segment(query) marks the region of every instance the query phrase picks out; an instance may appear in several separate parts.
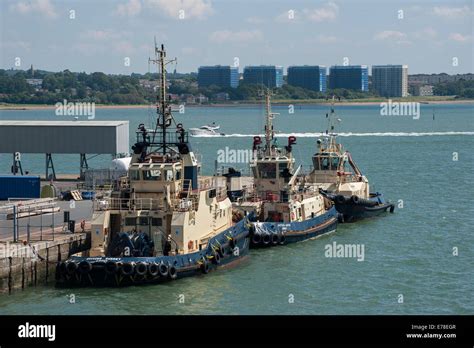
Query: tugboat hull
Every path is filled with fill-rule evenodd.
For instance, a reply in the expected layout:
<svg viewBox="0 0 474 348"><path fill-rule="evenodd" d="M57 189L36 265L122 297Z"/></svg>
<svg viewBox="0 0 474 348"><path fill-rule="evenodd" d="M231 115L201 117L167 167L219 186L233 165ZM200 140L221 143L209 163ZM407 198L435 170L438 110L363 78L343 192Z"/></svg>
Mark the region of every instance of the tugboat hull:
<svg viewBox="0 0 474 348"><path fill-rule="evenodd" d="M255 222L251 228L251 242L250 247L255 248L268 247L288 244L302 241L316 237L336 230L339 215L334 206L324 214L304 221L291 222L287 224L275 222Z"/></svg>
<svg viewBox="0 0 474 348"><path fill-rule="evenodd" d="M340 195L327 195L335 204L336 209L340 214L340 222L351 222L362 219L377 216L389 211L393 214L395 206L391 203L384 200L383 195L377 192L370 194L370 199L362 199L357 196L347 197Z"/></svg>
<svg viewBox="0 0 474 348"><path fill-rule="evenodd" d="M182 255L151 257L72 257L64 262L59 262L56 269L56 286L61 287L100 287L107 286L116 287L146 284L156 284L191 276L202 274L206 274L219 268L228 268L240 262L247 256L250 243L250 238L246 218L232 227L211 238L206 249L192 253Z"/></svg>

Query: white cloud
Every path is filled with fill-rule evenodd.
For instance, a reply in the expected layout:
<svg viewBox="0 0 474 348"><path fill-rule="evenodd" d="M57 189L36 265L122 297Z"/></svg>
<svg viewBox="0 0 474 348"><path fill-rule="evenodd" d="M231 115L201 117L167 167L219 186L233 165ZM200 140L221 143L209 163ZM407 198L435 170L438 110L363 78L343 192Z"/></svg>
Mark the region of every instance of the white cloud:
<svg viewBox="0 0 474 348"><path fill-rule="evenodd" d="M214 13L214 9L210 0L145 0L145 5L150 8L158 10L161 13L163 13L172 18L179 19L180 11L184 11L184 19L190 19L194 18L199 19L203 19L210 15Z"/></svg>
<svg viewBox="0 0 474 348"><path fill-rule="evenodd" d="M453 33L448 37L452 40L459 42L466 42L470 41L471 36L469 35L463 35L459 33Z"/></svg>
<svg viewBox="0 0 474 348"><path fill-rule="evenodd" d="M104 41L118 38L120 37L119 33L111 30L87 30L80 35L82 39L97 41Z"/></svg>
<svg viewBox="0 0 474 348"><path fill-rule="evenodd" d="M209 36L209 40L214 43L242 43L255 42L259 42L263 40L263 35L260 30L244 31L246 30L234 32L227 30L222 30L220 31L215 31Z"/></svg>
<svg viewBox="0 0 474 348"><path fill-rule="evenodd" d="M407 35L405 33L398 31L387 30L378 33L374 35L374 40L379 41L384 41L394 43L400 45L410 45L413 43L407 39Z"/></svg>
<svg viewBox="0 0 474 348"><path fill-rule="evenodd" d="M317 22L332 21L336 19L339 13L339 9L338 5L333 2L330 2L319 8L310 9L306 9L303 11L307 19L311 21Z"/></svg>
<svg viewBox="0 0 474 348"><path fill-rule="evenodd" d="M138 15L141 11L142 7L141 0L128 0L128 2L123 4L118 4L117 9L116 7L115 14L116 14L120 16L134 16Z"/></svg>
<svg viewBox="0 0 474 348"><path fill-rule="evenodd" d="M437 16L442 17L448 19L454 19L461 18L468 15L471 12L468 6L459 7L437 6L433 8L433 13Z"/></svg>
<svg viewBox="0 0 474 348"><path fill-rule="evenodd" d="M414 38L423 40L430 39L436 39L438 36L437 31L434 29L430 27L427 27L420 31L414 32L413 34Z"/></svg>
<svg viewBox="0 0 474 348"><path fill-rule="evenodd" d="M399 31L395 31L387 30L385 31L384 31L377 33L374 37L375 40L401 40L405 38L406 36L407 35Z"/></svg>
<svg viewBox="0 0 474 348"><path fill-rule="evenodd" d="M58 15L52 3L48 0L30 0L28 1L20 1L10 6L10 10L17 12L21 14L38 13L45 16L49 18L56 18Z"/></svg>

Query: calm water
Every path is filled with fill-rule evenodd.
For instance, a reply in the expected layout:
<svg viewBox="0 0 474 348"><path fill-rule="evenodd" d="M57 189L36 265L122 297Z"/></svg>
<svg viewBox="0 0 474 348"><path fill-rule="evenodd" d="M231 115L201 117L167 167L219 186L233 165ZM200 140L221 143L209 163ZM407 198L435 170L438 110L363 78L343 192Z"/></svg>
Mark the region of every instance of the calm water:
<svg viewBox="0 0 474 348"><path fill-rule="evenodd" d="M474 212L472 180L474 164L474 111L471 105L422 105L420 118L379 116L379 106L338 107L340 139L369 179L373 189L383 192L387 198L395 202L403 201L403 207L384 217L347 225L340 225L337 232L317 239L293 245L250 252L252 257L238 268L215 272L205 277L190 278L163 285L117 289L89 289L59 290L51 286L41 286L17 292L12 295L0 295L0 314L474 314L474 238L473 234ZM263 109L255 107L227 108L188 108L184 114L176 114L177 121L190 128L215 121L229 137L192 138L193 149L203 156L204 173L212 173L217 152L227 146L231 149L248 149L251 145L251 135L261 132L263 124ZM294 154L298 163L310 166L310 157L315 149L316 133L325 129L326 106L305 106L289 115L287 107L273 107L280 114L275 121L275 127L284 133L279 140L284 145L287 135L296 133L297 139ZM131 135L138 123L152 119L152 112L145 109L102 110L96 110L96 120L130 120ZM362 262L349 258L325 258L325 246L333 242L348 244L364 244L366 259ZM0 119L58 119L51 110L38 111L2 111ZM78 171L78 156L56 156L56 171L74 173ZM23 155L23 168L36 173L44 172L43 156ZM0 173L9 171L11 155L0 155ZM100 156L88 164L97 167L110 157ZM69 305L67 295L75 293L77 303ZM453 247L458 247L459 255L453 256ZM458 161L453 161L453 151L458 154ZM178 300L184 294L184 304ZM404 302L398 303L400 293Z"/></svg>

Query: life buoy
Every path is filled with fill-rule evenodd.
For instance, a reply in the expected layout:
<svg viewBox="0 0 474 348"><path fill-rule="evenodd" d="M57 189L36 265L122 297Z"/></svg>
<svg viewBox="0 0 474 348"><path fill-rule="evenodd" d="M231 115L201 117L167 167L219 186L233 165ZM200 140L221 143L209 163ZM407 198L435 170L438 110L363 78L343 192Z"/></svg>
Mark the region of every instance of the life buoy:
<svg viewBox="0 0 474 348"><path fill-rule="evenodd" d="M192 240L191 239L188 243L188 250L193 250L194 248L194 244Z"/></svg>

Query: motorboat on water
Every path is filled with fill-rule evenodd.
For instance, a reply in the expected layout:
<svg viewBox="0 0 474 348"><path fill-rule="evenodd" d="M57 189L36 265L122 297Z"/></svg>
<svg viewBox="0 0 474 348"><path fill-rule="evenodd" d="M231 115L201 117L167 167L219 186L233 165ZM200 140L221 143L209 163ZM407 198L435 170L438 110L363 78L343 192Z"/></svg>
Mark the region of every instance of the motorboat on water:
<svg viewBox="0 0 474 348"><path fill-rule="evenodd" d="M274 136L273 119L277 114L271 112L270 90L265 90L266 117L265 136L265 143L258 135L253 138L253 159L250 164L253 176L254 184L253 193L249 195L244 194L235 201L234 208L242 212L242 217L250 213L251 219L251 247L262 247L273 246L297 242L335 231L338 223L338 214L332 201L321 194L317 188L305 188L300 176L301 166L294 168L295 160L292 154L292 148L296 143L296 139L293 135L288 138L288 144L283 148L279 147Z"/></svg>
<svg viewBox="0 0 474 348"><path fill-rule="evenodd" d="M150 131L141 123L138 128L136 144L132 147L133 153L126 175L120 179L119 186L106 201L95 202L91 230L91 248L89 257L74 256L58 263L56 270L56 285L61 286L118 286L159 283L193 275L204 274L221 267L235 265L248 255L250 241L248 216L235 223L232 218L232 204L227 196L226 177L207 177L200 175L200 167L188 138L188 133L182 124L176 124L166 97L166 74L165 65L171 61L166 61L166 53L162 44L161 49L155 46L156 61L159 66L160 90L158 101L156 128Z"/></svg>
<svg viewBox="0 0 474 348"><path fill-rule="evenodd" d="M198 128L190 128L189 131L192 137L193 136L207 136L211 135L212 136L217 136L215 135L221 136L225 134L218 132L220 128L220 126L215 124L215 123L210 124L212 125L205 125Z"/></svg>
<svg viewBox="0 0 474 348"><path fill-rule="evenodd" d="M378 192L370 192L368 179L360 170L353 159L349 151L344 150L343 145L337 142L337 135L335 132L336 123L340 121L335 114L333 97L330 113L326 114L328 121L328 127L325 133L321 138L317 140L317 152L312 156L313 168L309 175L305 177L305 181L306 185L317 186L322 194L333 201L337 210L340 214L340 222L349 222L364 218L374 216L389 211L393 213L395 207L393 203L385 200L383 194Z"/></svg>

